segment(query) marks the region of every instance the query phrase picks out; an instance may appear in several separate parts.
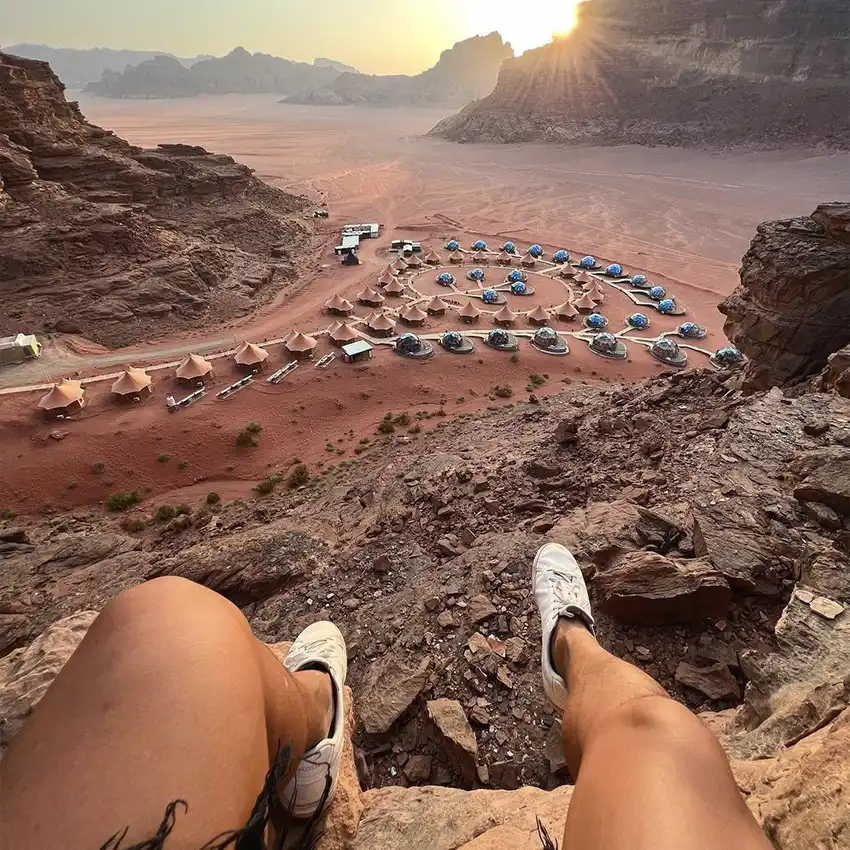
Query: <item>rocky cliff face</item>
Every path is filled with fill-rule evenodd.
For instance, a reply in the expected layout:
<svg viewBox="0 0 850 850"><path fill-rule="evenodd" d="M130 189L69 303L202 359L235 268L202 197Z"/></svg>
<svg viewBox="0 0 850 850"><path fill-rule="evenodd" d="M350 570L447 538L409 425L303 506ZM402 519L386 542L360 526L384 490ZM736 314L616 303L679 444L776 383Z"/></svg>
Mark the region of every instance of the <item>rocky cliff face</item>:
<svg viewBox="0 0 850 850"><path fill-rule="evenodd" d="M822 143L846 149L850 146L850 119L846 105L846 80L850 70L850 26L841 0L777 0L773 3L681 0L639 0L592 0L579 6L579 24L571 35L505 63L494 93L438 124L431 133L457 141L512 142L531 141L703 145L759 144L767 146Z"/></svg>
<svg viewBox="0 0 850 850"><path fill-rule="evenodd" d="M119 345L166 334L171 326L182 328L247 313L263 295L262 283L285 283L290 271L286 263L270 265L272 245L298 247L309 235L296 215L304 206L303 200L270 187L253 177L251 170L226 156L211 154L201 148L174 144L145 151L86 121L76 104L65 101L62 84L46 64L0 53L0 229L4 235L0 243L0 333L49 328L78 332L106 345ZM287 247L275 252L285 258Z"/></svg>
<svg viewBox="0 0 850 850"><path fill-rule="evenodd" d="M311 64L292 61L262 53L251 53L239 46L225 56L203 59L187 67L172 57L155 57L119 72L105 71L101 79L86 86L85 91L105 97L120 98L165 98L191 96L202 94L240 94L263 93L291 94L305 90L311 90L329 85L341 74L333 64Z"/></svg>
<svg viewBox="0 0 850 850"><path fill-rule="evenodd" d="M484 37L476 37L460 42L442 53L440 59L434 67L416 76L374 76L359 74L342 74L329 86L306 92L288 98L286 102L320 105L362 105L392 107L403 106L437 106L458 107L492 92L502 62L514 54L497 32Z"/></svg>
<svg viewBox="0 0 850 850"><path fill-rule="evenodd" d="M750 358L747 368L748 386L759 389L804 378L824 368L828 357L850 342L850 203L821 204L812 215L762 224L743 259L740 273L741 285L718 307L727 317L724 328L727 337Z"/></svg>

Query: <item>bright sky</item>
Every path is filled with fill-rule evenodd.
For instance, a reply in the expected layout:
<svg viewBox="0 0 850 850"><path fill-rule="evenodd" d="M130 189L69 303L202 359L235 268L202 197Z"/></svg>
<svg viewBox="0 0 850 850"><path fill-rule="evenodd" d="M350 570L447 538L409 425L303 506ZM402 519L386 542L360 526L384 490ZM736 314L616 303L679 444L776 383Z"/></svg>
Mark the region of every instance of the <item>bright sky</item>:
<svg viewBox="0 0 850 850"><path fill-rule="evenodd" d="M0 45L24 42L44 43L57 47L104 47L159 50L185 56L201 54L222 55L237 46L306 62L322 55L355 66L367 73L417 73L434 64L442 50L469 36L498 31L520 51L548 42L552 33L566 31L571 25L578 0L142 0L0 0Z"/></svg>

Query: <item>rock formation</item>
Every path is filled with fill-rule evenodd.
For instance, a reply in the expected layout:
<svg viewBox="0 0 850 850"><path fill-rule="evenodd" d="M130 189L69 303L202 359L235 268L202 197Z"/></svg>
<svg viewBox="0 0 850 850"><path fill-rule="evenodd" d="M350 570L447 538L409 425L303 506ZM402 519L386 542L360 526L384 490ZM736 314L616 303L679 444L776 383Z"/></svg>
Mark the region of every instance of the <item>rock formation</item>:
<svg viewBox="0 0 850 850"><path fill-rule="evenodd" d="M341 73L333 64L311 64L292 61L262 53L251 53L241 47L237 47L225 56L202 59L187 68L172 57L158 56L119 72L106 71L100 80L87 85L85 91L100 96L118 98L163 98L193 96L201 94L260 93L291 94L330 85Z"/></svg>
<svg viewBox="0 0 850 850"><path fill-rule="evenodd" d="M437 107L460 107L492 91L502 62L514 54L511 49L496 32L484 37L477 36L458 43L443 52L436 65L422 73L414 76L399 75L379 76L346 73L341 75L329 86L302 92L288 98L284 102L320 105L347 105Z"/></svg>
<svg viewBox="0 0 850 850"><path fill-rule="evenodd" d="M272 246L296 249L308 238L307 226L296 218L306 202L256 180L250 169L225 156L187 145L165 145L145 151L86 121L76 104L65 101L63 85L45 63L0 54L0 226L4 235L0 243L0 334L53 328L81 333L105 345L121 345L166 334L170 328L206 324L245 314L292 275L285 262L270 265ZM273 284L257 292L257 280Z"/></svg>
<svg viewBox="0 0 850 850"><path fill-rule="evenodd" d="M128 67L159 56L168 56L178 61L187 68L196 62L209 57L179 58L161 52L98 48L86 49L56 48L41 44L17 44L1 48L3 51L16 56L48 62L52 69L69 89L82 89L89 83L99 81L105 71L120 72Z"/></svg>
<svg viewBox="0 0 850 850"><path fill-rule="evenodd" d="M828 357L850 343L850 202L819 205L812 215L761 224L743 260L740 272L741 284L718 308L727 316L723 331L748 357L747 378L749 386L759 389L807 377L825 367ZM844 370L836 368L835 381Z"/></svg>
<svg viewBox="0 0 850 850"><path fill-rule="evenodd" d="M579 24L570 35L505 63L494 93L438 124L431 134L467 142L520 142L533 141L725 146L747 144L766 146L821 143L850 149L850 116L846 107L846 80L850 71L850 29L842 0L779 0L771 5L748 0L736 4L651 0L592 0L579 6Z"/></svg>

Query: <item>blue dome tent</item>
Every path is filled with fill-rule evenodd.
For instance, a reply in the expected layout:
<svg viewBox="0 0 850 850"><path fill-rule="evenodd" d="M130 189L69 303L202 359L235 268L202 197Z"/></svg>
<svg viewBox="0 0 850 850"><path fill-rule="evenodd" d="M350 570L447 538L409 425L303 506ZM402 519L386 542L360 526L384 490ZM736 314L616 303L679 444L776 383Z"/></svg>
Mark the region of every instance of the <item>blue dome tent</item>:
<svg viewBox="0 0 850 850"><path fill-rule="evenodd" d="M487 245L485 241L480 239L475 241L472 245L472 249L478 251L487 251Z"/></svg>
<svg viewBox="0 0 850 850"><path fill-rule="evenodd" d="M488 289L483 292L481 297L484 302L488 304L492 304L496 303L498 298L498 294L494 289Z"/></svg>
<svg viewBox="0 0 850 850"><path fill-rule="evenodd" d="M536 258L540 258L544 254L544 250L541 245L535 243L529 247L528 252L532 257Z"/></svg>
<svg viewBox="0 0 850 850"><path fill-rule="evenodd" d="M512 254L515 254L517 250L515 243L511 241L506 241L501 247L502 250Z"/></svg>
<svg viewBox="0 0 850 850"><path fill-rule="evenodd" d="M499 346L500 345L507 345L509 342L510 336L506 330L500 328L496 328L489 331L487 338L488 343Z"/></svg>
<svg viewBox="0 0 850 850"><path fill-rule="evenodd" d="M463 344L463 338L462 334L456 331L446 331L441 338L441 344L447 348L460 348Z"/></svg>
<svg viewBox="0 0 850 850"><path fill-rule="evenodd" d="M597 265L594 256L585 256L580 260L579 264L582 269L594 269Z"/></svg>
<svg viewBox="0 0 850 850"><path fill-rule="evenodd" d="M451 286L455 283L455 279L453 275L447 272L443 272L437 276L437 281L440 285L447 286Z"/></svg>
<svg viewBox="0 0 850 850"><path fill-rule="evenodd" d="M678 327L677 332L681 337L693 339L701 339L705 337L707 333L705 328L693 322L684 322Z"/></svg>
<svg viewBox="0 0 850 850"><path fill-rule="evenodd" d="M655 341L650 348L650 353L657 359L666 364L681 367L685 365L687 361L687 355L679 346L675 341L666 337L664 337Z"/></svg>
<svg viewBox="0 0 850 850"><path fill-rule="evenodd" d="M398 337L395 344L396 350L403 353L412 353L417 351L421 344L419 337L411 333L404 333Z"/></svg>
<svg viewBox="0 0 850 850"><path fill-rule="evenodd" d="M613 334L608 332L603 332L595 335L589 343L590 350L603 357L617 359L625 359L627 356L627 349L623 342Z"/></svg>
<svg viewBox="0 0 850 850"><path fill-rule="evenodd" d="M623 267L618 263L614 263L609 265L606 269L606 275L614 277L619 277L623 276Z"/></svg>
<svg viewBox="0 0 850 850"><path fill-rule="evenodd" d="M664 314L668 314L675 311L676 307L675 299L671 298L665 298L660 301L658 305L658 311Z"/></svg>
<svg viewBox="0 0 850 850"><path fill-rule="evenodd" d="M627 323L633 328L641 330L648 328L650 324L649 318L644 313L632 313L627 319Z"/></svg>
<svg viewBox="0 0 850 850"><path fill-rule="evenodd" d="M645 288L648 284L648 280L645 274L635 274L631 279L631 285L637 288Z"/></svg>
<svg viewBox="0 0 850 850"><path fill-rule="evenodd" d="M744 362L744 355L736 348L732 346L726 346L719 349L709 358L712 363L717 366L727 368L738 366Z"/></svg>
<svg viewBox="0 0 850 850"><path fill-rule="evenodd" d="M666 290L661 286L653 286L649 291L649 297L653 300L657 301L661 301L666 296Z"/></svg>
<svg viewBox="0 0 850 850"><path fill-rule="evenodd" d="M525 295L527 291L527 286L521 279L512 283L510 287L512 294L519 296Z"/></svg>
<svg viewBox="0 0 850 850"><path fill-rule="evenodd" d="M452 239L445 244L444 248L450 251L454 251L458 250L460 246L458 240Z"/></svg>
<svg viewBox="0 0 850 850"><path fill-rule="evenodd" d="M604 330L608 325L608 319L604 315L597 313L592 313L585 318L584 322L587 327L594 330Z"/></svg>
<svg viewBox="0 0 850 850"><path fill-rule="evenodd" d="M555 263L560 264L564 264L569 262L570 258L569 252L563 249L556 251L552 258Z"/></svg>
<svg viewBox="0 0 850 850"><path fill-rule="evenodd" d="M512 283L515 282L523 282L527 276L519 269L512 271L507 275L507 280Z"/></svg>
<svg viewBox="0 0 850 850"><path fill-rule="evenodd" d="M472 281L480 282L485 279L485 273L483 269L479 268L475 268L470 270L467 274L467 278Z"/></svg>

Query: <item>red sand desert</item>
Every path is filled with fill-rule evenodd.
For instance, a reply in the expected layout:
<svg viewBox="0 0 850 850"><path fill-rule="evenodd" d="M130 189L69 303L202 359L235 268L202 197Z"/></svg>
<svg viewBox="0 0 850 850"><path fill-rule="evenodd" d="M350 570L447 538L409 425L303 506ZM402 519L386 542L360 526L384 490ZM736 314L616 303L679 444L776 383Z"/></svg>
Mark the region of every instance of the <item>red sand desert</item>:
<svg viewBox="0 0 850 850"><path fill-rule="evenodd" d="M428 362L409 362L382 347L370 363L346 365L338 358L325 372L306 362L276 387L264 377L290 360L282 344L274 344L263 377L226 401L214 394L242 375L229 357L213 360L217 374L204 400L170 415L164 397L187 394L175 386L173 366L152 370L154 396L137 405L116 405L109 394L110 380L88 385L86 409L67 422L45 423L35 405L44 391L11 393L10 388L44 383L78 371L83 377L120 372L125 366L175 363L191 350L207 355L236 348L239 343L281 339L294 330L317 333L335 322L322 308L336 292L353 302L366 285L375 287L392 239L408 236L448 257L442 246L452 236L465 248L481 237L494 249L510 238L523 250L536 241L548 252L566 247L575 259L590 252L604 265L614 260L664 286L689 311L685 318L662 317L653 309L635 307L627 296L607 285L602 308L614 332L622 330L625 316L638 309L651 317L652 328L628 338L653 337L688 319L707 326L709 337L693 344L712 351L725 343L716 303L736 285L738 263L760 220L806 212L830 192L846 161L841 156L810 153L712 153L661 149L462 146L420 137L443 115L430 110L362 110L284 106L265 96L200 98L197 102L83 100L88 118L143 146L178 140L227 153L255 168L262 179L328 204L331 215L319 274L305 275L299 292L282 296L244 321L127 350L106 352L84 340L68 339L49 346L40 362L0 372L1 509L32 513L101 502L112 491L137 489L149 498L200 500L212 489L226 498L248 495L256 482L298 456L313 469L352 458L362 439L375 440L375 427L386 412L445 411L449 416L525 398L530 374L549 375L537 395L558 391L565 380L632 381L665 369L637 342L629 343L629 359L617 363L594 356L581 339L569 338L570 355L560 358L539 353L523 338L517 361L476 341L475 354L455 357L438 349ZM476 326L462 326L453 310L469 299L435 284L435 269L425 269L401 298L386 300L393 310L416 301L422 309L435 293L452 302L445 317L429 317L420 335L452 328L484 333L492 327L492 308L475 299L483 314ZM341 267L332 252L339 229L346 221L381 221L382 239L363 243L360 267ZM530 271L534 297L507 296L509 309L519 312L561 304L571 286ZM251 420L263 425L258 448L238 448L234 436ZM490 399L492 387L508 384L514 399ZM503 282L505 270L489 266L485 286ZM475 287L464 278L470 264L454 271L461 291ZM581 321L551 323L559 331L579 331ZM335 349L320 334L315 359ZM689 352L692 365L708 363L703 353ZM522 315L513 330L534 330ZM371 308L356 306L355 316L365 318ZM57 430L68 434L62 441L49 438ZM422 421L425 431L441 419Z"/></svg>

